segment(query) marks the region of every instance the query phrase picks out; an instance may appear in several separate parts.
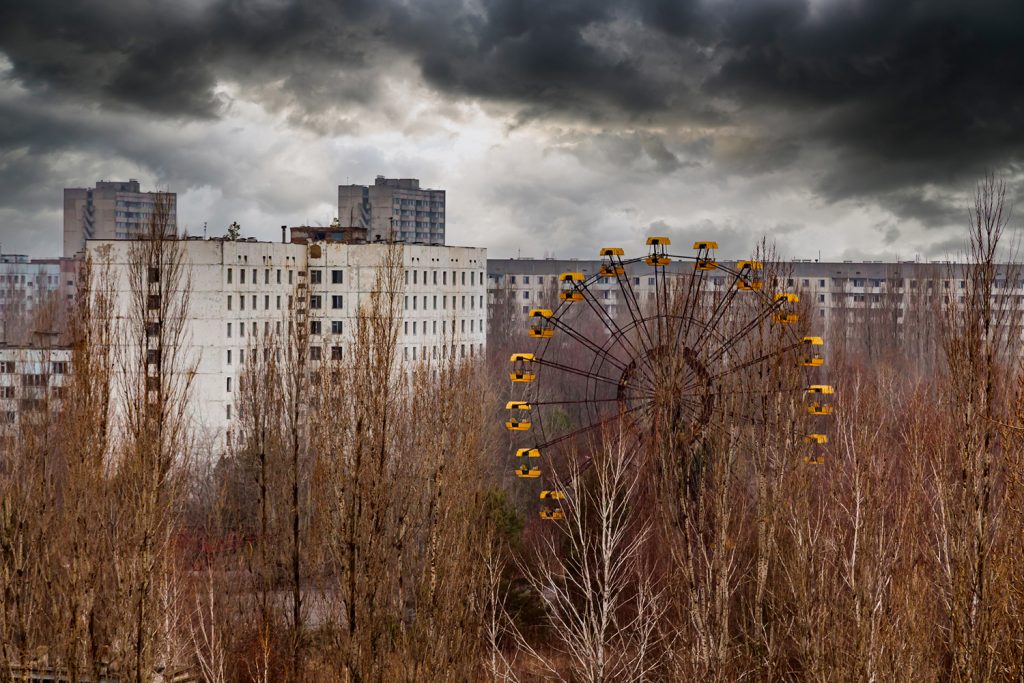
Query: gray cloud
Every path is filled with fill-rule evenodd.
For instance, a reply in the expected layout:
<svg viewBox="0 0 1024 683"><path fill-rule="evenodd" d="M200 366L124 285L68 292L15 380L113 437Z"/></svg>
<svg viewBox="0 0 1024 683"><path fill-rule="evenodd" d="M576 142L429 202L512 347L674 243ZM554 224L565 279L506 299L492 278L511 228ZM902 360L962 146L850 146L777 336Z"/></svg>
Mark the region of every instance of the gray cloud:
<svg viewBox="0 0 1024 683"><path fill-rule="evenodd" d="M434 142L416 152L417 140L473 135L465 106L478 106L489 115L531 132L535 146L564 165L583 163L580 179L546 188L523 177L513 184L493 174L502 190L474 199L478 213L486 200L529 230L556 215L563 233L592 230L604 236L632 215L644 226L683 206L662 200L679 185L717 192L734 203L717 216L724 229L769 231L775 224L804 223L808 217L768 216L758 225L742 216L762 199L750 192L803 188L822 211L876 214L937 229L961 223L963 191L988 167L1018 175L1024 152L1024 39L1024 5L1014 0L902 3L889 0L788 0L704 2L696 0L417 0L119 1L12 0L0 6L0 65L6 69L0 87L0 196L8 231L44 214L55 190L101 172L116 176L140 173L180 191L213 188L242 205L253 199L270 213L324 209L310 187L270 180L286 148L310 150L317 139L359 148L353 140L389 129L404 137L413 156L442 154ZM426 170L438 166L434 158L410 159L383 148L368 156L386 165ZM253 106L278 118L278 130L252 130ZM355 171L351 159L319 159L317 172ZM851 219L836 222L835 230L872 229ZM258 144L268 135L282 136L277 148ZM323 178L326 205L337 178ZM677 193L694 208L702 193Z"/></svg>

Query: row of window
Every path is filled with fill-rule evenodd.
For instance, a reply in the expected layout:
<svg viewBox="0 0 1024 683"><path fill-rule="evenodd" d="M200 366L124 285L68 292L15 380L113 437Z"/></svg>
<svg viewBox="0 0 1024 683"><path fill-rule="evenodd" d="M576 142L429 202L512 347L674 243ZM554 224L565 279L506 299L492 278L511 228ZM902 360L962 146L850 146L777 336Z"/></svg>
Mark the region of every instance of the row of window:
<svg viewBox="0 0 1024 683"><path fill-rule="evenodd" d="M428 270L416 271L418 270L406 270L404 274L406 285L428 284ZM432 275L432 280L429 284L444 286L449 285L448 270L435 270L429 271ZM477 286L477 271L469 271L469 286ZM457 283L457 273L460 271L451 270L451 285L455 286ZM465 286L467 284L466 271L461 271L461 285ZM483 285L483 275L481 272L479 280ZM440 283L438 276L439 271L441 274ZM410 272L412 281L410 283ZM422 272L422 278L419 276Z"/></svg>
<svg viewBox="0 0 1024 683"><path fill-rule="evenodd" d="M68 361L55 361L50 363L50 368L51 374L58 375L66 374L68 370ZM15 361L0 361L0 374L14 374L16 371L16 365ZM45 376L43 375L24 375L27 376ZM37 365L35 362L33 366Z"/></svg>
<svg viewBox="0 0 1024 683"><path fill-rule="evenodd" d="M330 308L336 310L344 308L344 299L343 295L330 295ZM323 297L320 295L310 295L309 300L309 308L317 310L323 309ZM228 311L234 310L234 295L227 295L226 302L226 307ZM238 295L239 311L246 310L246 295ZM258 295L251 295L250 299L251 303L251 310L258 310ZM263 310L271 310L271 295L263 295L264 299L264 306ZM282 295L275 295L275 310L281 310L282 304ZM288 309L291 310L293 303L293 295L288 295Z"/></svg>
<svg viewBox="0 0 1024 683"><path fill-rule="evenodd" d="M419 302L422 301L422 310L428 310L428 296L423 294L421 298L416 295L404 296L404 310L410 310L409 305L411 300L412 306L412 310L419 310ZM474 310L478 307L483 309L483 294L476 297L469 295L469 310ZM451 295L451 301L453 310L459 309L466 310L466 303L467 295L461 295L461 307L455 306L460 300L456 295ZM441 295L441 310L447 310L448 306L448 295ZM438 310L438 295L433 295L431 302L431 310Z"/></svg>
<svg viewBox="0 0 1024 683"><path fill-rule="evenodd" d="M403 335L409 335L410 331L410 323L413 336L419 334L419 326L418 321L404 321L403 326ZM478 325L476 319L469 319L469 333L484 332L484 323L481 319ZM441 320L441 334L448 334L447 320ZM438 329L437 320L429 321L432 325L431 334L438 334ZM462 319L460 332L464 334L467 332L466 319ZM428 321L422 321L422 333L427 335L427 327ZM455 321L452 321L452 332L455 333Z"/></svg>

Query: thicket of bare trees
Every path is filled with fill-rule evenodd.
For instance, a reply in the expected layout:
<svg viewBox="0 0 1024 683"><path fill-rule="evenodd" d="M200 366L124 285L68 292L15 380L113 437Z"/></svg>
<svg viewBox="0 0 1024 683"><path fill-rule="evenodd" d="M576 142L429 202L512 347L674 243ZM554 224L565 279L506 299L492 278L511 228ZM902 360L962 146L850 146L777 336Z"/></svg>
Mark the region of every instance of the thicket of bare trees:
<svg viewBox="0 0 1024 683"><path fill-rule="evenodd" d="M5 429L0 458L0 680L24 680L32 669L58 673L68 681L164 681L179 672L207 681L832 680L1010 680L1024 677L1024 379L1020 364L1020 298L1005 291L1022 276L1006 257L1006 187L991 177L980 185L970 217L968 268L934 311L938 321L926 339L896 340L887 308L869 342L833 346L828 357L828 381L838 388L823 465L806 463L807 410L778 389L798 381L794 367L766 364L754 385L723 380L721 413L745 418L716 425L696 442L671 432L643 438L628 421L613 424L558 462L564 520L542 522L509 475L509 441L499 421L508 352L517 350L515 301L497 307L490 363L445 357L409 366L400 355L402 247L392 247L343 342L320 361L312 360L303 291L277 327L250 337L235 384L237 419L225 451L210 453L189 425L186 408L196 361L188 351L189 274L179 243L165 235L156 216L153 239L132 245L127 300L120 304L104 258L85 264L72 331L72 371L59 394L19 387L19 420ZM751 337L752 347L770 343L768 326Z"/></svg>

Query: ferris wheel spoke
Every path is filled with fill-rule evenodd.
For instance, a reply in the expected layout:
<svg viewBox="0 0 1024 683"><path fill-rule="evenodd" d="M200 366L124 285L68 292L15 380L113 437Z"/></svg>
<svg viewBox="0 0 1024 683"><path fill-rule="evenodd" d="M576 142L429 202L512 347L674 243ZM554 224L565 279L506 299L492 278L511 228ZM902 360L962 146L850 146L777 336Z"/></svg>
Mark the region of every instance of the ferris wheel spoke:
<svg viewBox="0 0 1024 683"><path fill-rule="evenodd" d="M623 371L627 368L611 355L608 351L595 343L569 325L558 319L551 318L556 328L564 332L599 356L603 355L608 359L609 363Z"/></svg>
<svg viewBox="0 0 1024 683"><path fill-rule="evenodd" d="M776 312L782 302L773 302L771 306L766 307L762 312L748 323L735 334L729 338L712 354L707 358L708 362L717 362L726 353L742 339L745 339L747 334L764 321L771 315Z"/></svg>
<svg viewBox="0 0 1024 683"><path fill-rule="evenodd" d="M621 385L621 380L619 380L594 373L589 372L580 368L570 366L540 358L534 358L532 362L542 367L546 367L570 374L617 386Z"/></svg>
<svg viewBox="0 0 1024 683"><path fill-rule="evenodd" d="M584 299L588 305L605 327L611 336L632 359L642 355L637 349L629 340L618 325L611 316L601 305L588 287L581 288Z"/></svg>
<svg viewBox="0 0 1024 683"><path fill-rule="evenodd" d="M618 267L621 271L621 275L617 275L617 279L624 298L626 302L626 306L632 320L634 329L638 330L638 336L646 336L647 340L647 344L643 344L645 352L649 352L653 347L653 342L638 300L630 282L628 274L625 270L625 265L620 256Z"/></svg>
<svg viewBox="0 0 1024 683"><path fill-rule="evenodd" d="M750 360L728 368L710 378L713 381L737 372L773 359L786 353L793 351L801 346L803 342L798 342L787 346L780 347L770 352Z"/></svg>
<svg viewBox="0 0 1024 683"><path fill-rule="evenodd" d="M737 286L741 278L740 273L735 273L734 279L725 295L720 299L713 312L710 320L704 328L699 334L694 346L698 348L704 340L708 330L717 325L721 317L729 308L733 299L738 291Z"/></svg>
<svg viewBox="0 0 1024 683"><path fill-rule="evenodd" d="M636 407L624 410L582 427L573 430L540 444L535 445L534 448L542 450L567 440L599 428L607 424L624 416L640 410L644 406L636 406Z"/></svg>

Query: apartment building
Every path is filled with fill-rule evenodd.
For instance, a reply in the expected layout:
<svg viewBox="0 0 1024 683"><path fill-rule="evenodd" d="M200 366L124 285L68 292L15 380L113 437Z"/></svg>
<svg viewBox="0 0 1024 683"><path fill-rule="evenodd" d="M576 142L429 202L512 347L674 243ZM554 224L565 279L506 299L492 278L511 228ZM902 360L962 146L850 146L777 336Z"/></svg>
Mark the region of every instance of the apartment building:
<svg viewBox="0 0 1024 683"><path fill-rule="evenodd" d="M6 435L17 422L20 416L28 411L48 409L52 402L62 398L70 367L71 351L66 348L48 348L13 346L0 346L0 431Z"/></svg>
<svg viewBox="0 0 1024 683"><path fill-rule="evenodd" d="M344 185L338 187L338 220L341 226L366 229L369 241L387 240L439 245L445 244L445 213L446 191L421 188L419 179L396 179L377 176L372 186Z"/></svg>
<svg viewBox="0 0 1024 683"><path fill-rule="evenodd" d="M866 321L902 326L906 322L937 322L939 306L962 298L966 285L963 265L946 262L892 262L870 261L818 262L805 260L788 262L780 266L778 288L798 293L811 306L812 328L820 332L856 336ZM599 272L601 261L572 259L527 259L488 259L488 301L492 310L501 304L525 316L531 308L557 305L558 277L562 272L580 272L588 277ZM652 268L642 263L628 265L627 274L641 304L655 299L655 280ZM612 316L618 315L625 302L621 300L620 286L615 278L602 278L592 287L597 299ZM996 275L996 288L1008 295L1024 297L1024 283L1012 283L1004 273ZM704 281L706 290L724 289L732 285L731 277L721 272L708 272ZM693 272L693 261L673 260L666 268L671 277L690 276ZM723 261L723 265L735 268L736 261Z"/></svg>
<svg viewBox="0 0 1024 683"><path fill-rule="evenodd" d="M196 428L215 436L227 432L237 415L234 398L238 376L255 340L269 334L286 334L290 311L302 296L310 329L310 361L345 359L360 305L368 301L389 244L350 244L328 241L298 243L189 239L180 242L191 283L190 306L186 327L189 354L197 367L190 410ZM486 249L419 245L400 245L405 281L399 339L401 357L411 363L438 359L443 353L454 353L457 358L474 358L483 354L486 341ZM124 316L132 293L129 275L133 251L141 243L121 240L89 240L87 250L96 260L109 262L121 312Z"/></svg>
<svg viewBox="0 0 1024 683"><path fill-rule="evenodd" d="M56 331L58 330L36 330L37 315L44 306L51 305L58 309L74 298L77 284L79 262L74 259L60 258L32 259L25 255L11 254L0 254L0 343L20 343L32 341L32 334ZM46 326L57 325L58 321L46 321Z"/></svg>
<svg viewBox="0 0 1024 683"><path fill-rule="evenodd" d="M168 222L166 228L168 234L176 234L176 194L169 192L142 192L138 181L133 179L126 181L100 181L92 188L64 188L64 257L71 257L83 251L89 239L130 239L145 235L149 230L157 200L168 201Z"/></svg>

